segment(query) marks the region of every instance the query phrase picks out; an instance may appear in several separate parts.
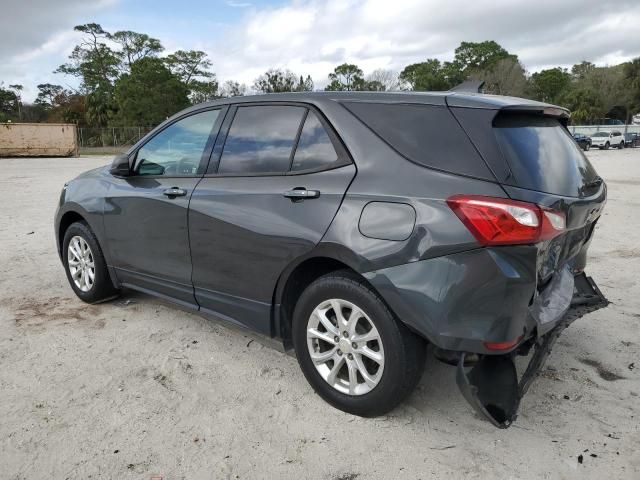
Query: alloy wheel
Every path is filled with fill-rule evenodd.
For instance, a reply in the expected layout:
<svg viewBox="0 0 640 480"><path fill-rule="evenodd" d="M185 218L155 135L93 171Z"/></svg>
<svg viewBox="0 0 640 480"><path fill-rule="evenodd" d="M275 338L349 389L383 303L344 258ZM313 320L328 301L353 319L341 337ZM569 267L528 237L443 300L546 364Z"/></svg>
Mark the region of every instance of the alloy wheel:
<svg viewBox="0 0 640 480"><path fill-rule="evenodd" d="M381 379L385 362L384 351L381 337L374 323L366 313L353 303L339 299L329 299L318 305L311 314L307 324L307 343L308 351L316 369L325 381L339 392L350 395L363 395L374 389Z"/></svg>
<svg viewBox="0 0 640 480"><path fill-rule="evenodd" d="M84 238L80 236L73 236L69 242L67 260L69 271L76 287L83 292L88 292L93 287L95 280L95 264L93 254L90 247Z"/></svg>

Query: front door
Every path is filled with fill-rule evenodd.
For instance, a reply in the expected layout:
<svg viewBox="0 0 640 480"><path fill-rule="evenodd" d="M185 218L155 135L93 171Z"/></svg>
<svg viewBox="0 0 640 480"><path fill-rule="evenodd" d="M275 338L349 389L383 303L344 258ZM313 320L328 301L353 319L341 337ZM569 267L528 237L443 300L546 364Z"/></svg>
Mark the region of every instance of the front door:
<svg viewBox="0 0 640 480"><path fill-rule="evenodd" d="M104 218L108 249L119 281L123 284L170 297L190 306L195 306L191 276L191 259L188 234L188 206L195 187L202 177L219 125L220 109L199 112L182 118L163 129L140 147L134 154L133 175L123 178L113 178L107 194Z"/></svg>
<svg viewBox="0 0 640 480"><path fill-rule="evenodd" d="M189 214L189 226L193 263L193 281L196 298L202 308L269 335L271 303L276 284L281 273L294 259L311 251L324 235L339 207L345 192L355 173L355 169L336 137L318 112L299 105L251 105L238 107L229 113L233 118L224 142L224 126L214 151L208 173L198 185L192 197Z"/></svg>

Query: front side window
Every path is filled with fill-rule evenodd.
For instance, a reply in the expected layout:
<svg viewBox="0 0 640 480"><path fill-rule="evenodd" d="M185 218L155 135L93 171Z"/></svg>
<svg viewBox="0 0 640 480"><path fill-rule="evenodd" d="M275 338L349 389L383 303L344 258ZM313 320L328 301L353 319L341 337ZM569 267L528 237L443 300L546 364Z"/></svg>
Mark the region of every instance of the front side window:
<svg viewBox="0 0 640 480"><path fill-rule="evenodd" d="M294 157L292 167L292 171L306 170L329 166L337 161L338 156L327 132L314 112L309 111L303 127Z"/></svg>
<svg viewBox="0 0 640 480"><path fill-rule="evenodd" d="M136 161L136 174L141 175L188 176L196 175L208 140L220 111L216 110L210 110L189 116L174 123L156 135L138 150Z"/></svg>
<svg viewBox="0 0 640 480"><path fill-rule="evenodd" d="M255 174L281 174L289 171L291 154L302 118L306 108L293 106L240 106L237 110L225 142L218 170L219 174L236 174L240 175Z"/></svg>

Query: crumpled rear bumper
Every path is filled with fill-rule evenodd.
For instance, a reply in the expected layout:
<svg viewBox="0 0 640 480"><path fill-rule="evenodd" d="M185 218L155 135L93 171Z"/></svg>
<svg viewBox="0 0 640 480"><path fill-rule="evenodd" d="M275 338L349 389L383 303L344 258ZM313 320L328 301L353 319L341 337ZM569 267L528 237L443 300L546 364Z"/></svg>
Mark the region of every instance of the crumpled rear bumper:
<svg viewBox="0 0 640 480"><path fill-rule="evenodd" d="M518 381L514 358L517 353L513 352L503 355L483 355L472 368L465 368L465 353L461 355L457 369L456 380L461 392L477 413L499 428L508 428L516 418L521 400L541 370L560 334L574 321L589 313L605 307L609 304L593 280L583 273L575 277L573 295L570 308L559 322L554 322L554 327L535 339L532 348L533 352L522 378Z"/></svg>

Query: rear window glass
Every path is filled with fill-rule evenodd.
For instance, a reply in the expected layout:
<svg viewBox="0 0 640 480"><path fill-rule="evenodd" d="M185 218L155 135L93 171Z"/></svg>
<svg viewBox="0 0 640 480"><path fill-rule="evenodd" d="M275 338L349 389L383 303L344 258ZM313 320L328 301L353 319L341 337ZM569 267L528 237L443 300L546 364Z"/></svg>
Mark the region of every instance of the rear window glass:
<svg viewBox="0 0 640 480"><path fill-rule="evenodd" d="M494 130L499 144L519 187L565 196L580 196L583 185L594 180L597 176L592 166L566 129L561 125L557 119L527 115L499 115L494 122Z"/></svg>
<svg viewBox="0 0 640 480"><path fill-rule="evenodd" d="M310 111L307 116L305 123L303 127L293 160L292 169L294 171L313 169L330 166L338 160L338 156L335 150L327 132L314 112Z"/></svg>
<svg viewBox="0 0 640 480"><path fill-rule="evenodd" d="M449 172L495 181L495 179L482 159L472 145L464 132L447 108L440 106L409 104L389 104L357 102L345 102L345 106L349 110L395 150L410 161L429 167Z"/></svg>
<svg viewBox="0 0 640 480"><path fill-rule="evenodd" d="M290 167L290 157L305 109L301 107L289 106L242 106L238 108L227 136L220 162L218 173L225 174L280 174L288 171Z"/></svg>

